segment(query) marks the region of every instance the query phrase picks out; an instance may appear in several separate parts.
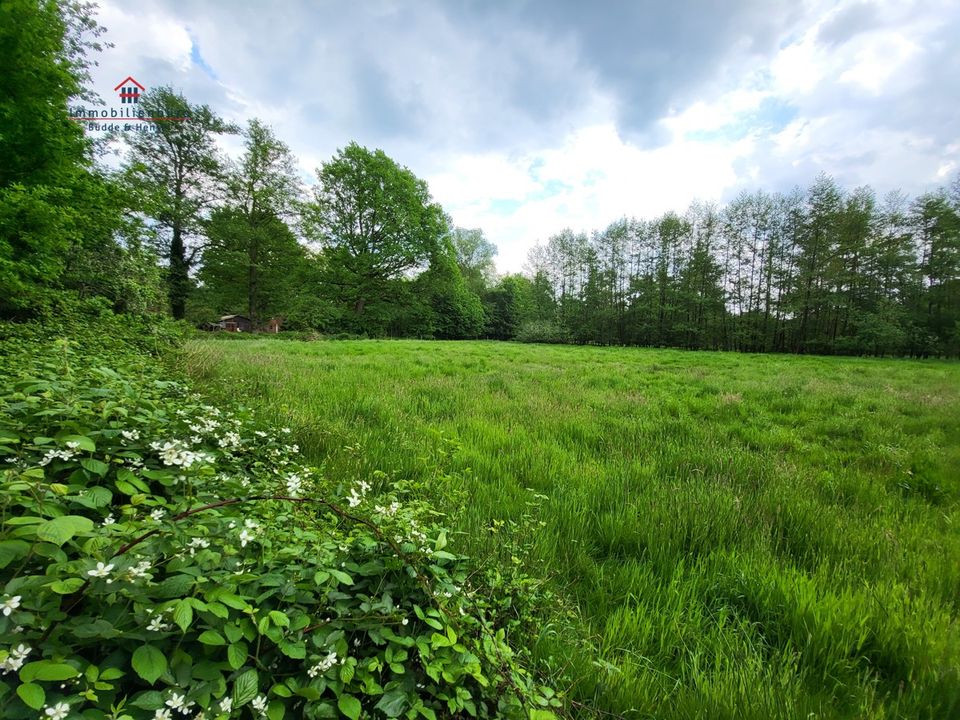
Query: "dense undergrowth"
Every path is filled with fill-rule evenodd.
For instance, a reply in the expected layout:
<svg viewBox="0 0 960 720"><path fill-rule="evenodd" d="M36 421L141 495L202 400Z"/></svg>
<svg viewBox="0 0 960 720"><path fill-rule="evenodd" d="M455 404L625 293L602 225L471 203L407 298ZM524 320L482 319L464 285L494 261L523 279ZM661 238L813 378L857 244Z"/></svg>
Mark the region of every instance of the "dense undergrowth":
<svg viewBox="0 0 960 720"><path fill-rule="evenodd" d="M293 428L304 456L323 459L330 475L362 477L380 469L423 488L429 501L452 512L453 546L505 569L518 562L579 610L539 624L527 638L534 661L564 689L571 708L592 717L665 718L948 718L960 714L960 531L960 365L946 362L756 355L478 342L357 341L337 342L225 342L210 336L188 343L186 361L209 394L241 394L247 403ZM466 488L466 501L451 488Z"/></svg>
<svg viewBox="0 0 960 720"><path fill-rule="evenodd" d="M164 323L114 315L91 304L56 322L0 325L0 697L4 718L101 719L357 717L552 717L561 700L527 672L523 642L537 605L550 599L515 568L488 570L446 548L448 531L413 483L391 483L383 472L346 480L304 463L287 428L273 429L230 404L210 406L157 360L177 335Z"/></svg>

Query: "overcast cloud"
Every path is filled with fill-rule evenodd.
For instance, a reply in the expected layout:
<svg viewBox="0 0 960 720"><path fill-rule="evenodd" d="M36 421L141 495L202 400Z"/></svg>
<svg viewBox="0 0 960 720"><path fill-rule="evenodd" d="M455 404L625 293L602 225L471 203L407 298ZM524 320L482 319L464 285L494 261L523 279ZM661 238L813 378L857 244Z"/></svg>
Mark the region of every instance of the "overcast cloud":
<svg viewBox="0 0 960 720"><path fill-rule="evenodd" d="M93 88L112 104L112 88L129 74L148 87L169 83L229 119L242 122L255 115L272 125L298 156L305 178L350 140L381 149L428 181L434 196L461 226L482 228L499 247L498 268L519 271L530 246L563 228L596 229L624 215L651 216L671 209L683 211L693 199L724 202L743 189L785 190L807 185L823 170L848 187L870 183L880 194L897 188L914 195L947 182L960 172L960 6L949 0L829 3L768 0L587 2L427 2L179 2L175 0L102 0L99 16L114 47L102 53Z"/></svg>

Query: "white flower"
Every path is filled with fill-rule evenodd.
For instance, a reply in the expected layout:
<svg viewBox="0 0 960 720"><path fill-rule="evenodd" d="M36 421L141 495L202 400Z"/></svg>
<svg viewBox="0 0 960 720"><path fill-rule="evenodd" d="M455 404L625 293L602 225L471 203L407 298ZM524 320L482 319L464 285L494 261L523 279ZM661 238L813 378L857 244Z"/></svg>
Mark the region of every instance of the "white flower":
<svg viewBox="0 0 960 720"><path fill-rule="evenodd" d="M11 648L6 659L0 663L0 671L4 674L11 671L16 672L23 666L26 658L33 649L21 643L15 648Z"/></svg>
<svg viewBox="0 0 960 720"><path fill-rule="evenodd" d="M287 492L290 496L297 496L302 487L302 480L298 475L294 474L289 477L286 484Z"/></svg>
<svg viewBox="0 0 960 720"><path fill-rule="evenodd" d="M156 710L152 720L171 720L171 711L167 708L161 708Z"/></svg>
<svg viewBox="0 0 960 720"><path fill-rule="evenodd" d="M125 430L120 433L123 438L129 440L138 440L140 437L139 431L135 429L130 431Z"/></svg>
<svg viewBox="0 0 960 720"><path fill-rule="evenodd" d="M165 514L164 510L158 508L152 511L150 515L151 518L156 521L160 521L164 518Z"/></svg>
<svg viewBox="0 0 960 720"><path fill-rule="evenodd" d="M204 454L195 452L188 449L179 441L170 441L163 443L155 442L151 444L151 448L157 451L163 463L169 466L179 466L185 468L191 467L194 463L207 459Z"/></svg>
<svg viewBox="0 0 960 720"><path fill-rule="evenodd" d="M44 714L42 717L48 718L51 720L63 720L69 715L69 705L64 702L60 702L51 707L49 706L44 707Z"/></svg>
<svg viewBox="0 0 960 720"><path fill-rule="evenodd" d="M220 713L229 714L232 710L232 697L224 697L220 702Z"/></svg>
<svg viewBox="0 0 960 720"><path fill-rule="evenodd" d="M192 538L188 546L192 557L198 549L204 549L209 547L210 543L207 539L203 538Z"/></svg>
<svg viewBox="0 0 960 720"><path fill-rule="evenodd" d="M128 569L128 574L131 579L141 578L146 576L148 572L152 569L151 563L148 561L141 561L136 565Z"/></svg>
<svg viewBox="0 0 960 720"><path fill-rule="evenodd" d="M348 495L347 500L350 507L354 507L358 506L361 502L362 498L356 494L356 490L352 488L350 495Z"/></svg>
<svg viewBox="0 0 960 720"><path fill-rule="evenodd" d="M245 547L254 537L252 533L247 529L245 529L240 532L239 538L241 545L241 547Z"/></svg>
<svg viewBox="0 0 960 720"><path fill-rule="evenodd" d="M117 521L115 519L112 515L109 515L103 520L102 525L104 526L108 526L113 524Z"/></svg>
<svg viewBox="0 0 960 720"><path fill-rule="evenodd" d="M186 699L185 695L183 695L173 692L168 700L164 703L173 710L177 710L182 714L189 714L190 709L195 703Z"/></svg>
<svg viewBox="0 0 960 720"><path fill-rule="evenodd" d="M361 480L358 484L360 491L361 495L365 494L370 489L370 485L368 482Z"/></svg>
<svg viewBox="0 0 960 720"><path fill-rule="evenodd" d="M241 442L240 434L229 430L219 441L220 447L229 448L235 448L239 446Z"/></svg>
<svg viewBox="0 0 960 720"><path fill-rule="evenodd" d="M67 461L74 457L75 453L70 450L49 450L44 456L39 463L39 465L44 466L50 463L54 459L58 458L62 460Z"/></svg>
<svg viewBox="0 0 960 720"><path fill-rule="evenodd" d="M287 427L283 427L285 428L281 428L281 432L289 434L290 432L291 434L291 429Z"/></svg>
<svg viewBox="0 0 960 720"><path fill-rule="evenodd" d="M308 670L308 675L311 677L315 677L333 667L338 662L338 657L335 651L331 651L328 655Z"/></svg>
<svg viewBox="0 0 960 720"><path fill-rule="evenodd" d="M375 512L381 515L387 516L391 516L396 514L400 507L399 502L393 501L390 505L386 507L378 505L374 508Z"/></svg>
<svg viewBox="0 0 960 720"><path fill-rule="evenodd" d="M70 450L75 450L79 448L80 447L80 443L75 441L69 441L65 443L66 447Z"/></svg>
<svg viewBox="0 0 960 720"><path fill-rule="evenodd" d="M4 616L10 616L10 614L20 606L22 597L18 595L11 597L7 597L0 606L0 608Z"/></svg>
<svg viewBox="0 0 960 720"><path fill-rule="evenodd" d="M163 620L161 615L155 615L151 620L147 627L148 631L158 632L162 632L168 630L171 626L161 621Z"/></svg>
<svg viewBox="0 0 960 720"><path fill-rule="evenodd" d="M258 695L257 697L252 700L251 704L256 711L261 715L265 715L268 703L266 696L262 695Z"/></svg>
<svg viewBox="0 0 960 720"><path fill-rule="evenodd" d="M107 577L112 571L115 565L111 564L105 564L102 562L98 562L96 568L87 572L88 576L93 577Z"/></svg>
<svg viewBox="0 0 960 720"><path fill-rule="evenodd" d="M408 625L408 618L404 617L401 621L401 625L405 626Z"/></svg>

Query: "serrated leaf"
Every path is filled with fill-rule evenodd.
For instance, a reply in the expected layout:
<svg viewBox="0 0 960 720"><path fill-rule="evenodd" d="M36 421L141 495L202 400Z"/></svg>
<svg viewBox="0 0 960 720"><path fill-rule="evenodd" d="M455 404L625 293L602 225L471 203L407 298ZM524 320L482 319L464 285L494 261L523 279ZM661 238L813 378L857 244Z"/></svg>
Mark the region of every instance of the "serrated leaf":
<svg viewBox="0 0 960 720"><path fill-rule="evenodd" d="M231 643L235 643L242 637L243 633L239 626L233 624L227 624L222 629L227 638Z"/></svg>
<svg viewBox="0 0 960 720"><path fill-rule="evenodd" d="M89 452L96 452L96 446L93 440L87 436L75 435L64 435L57 438L61 443L76 443L80 449Z"/></svg>
<svg viewBox="0 0 960 720"><path fill-rule="evenodd" d="M80 465L86 470L98 476L105 476L109 470L109 466L108 464L93 458L80 458Z"/></svg>
<svg viewBox="0 0 960 720"><path fill-rule="evenodd" d="M237 670L243 666L248 656L248 649L246 643L240 642L236 642L228 646L227 652L228 662L232 669Z"/></svg>
<svg viewBox="0 0 960 720"><path fill-rule="evenodd" d="M67 515L43 522L36 528L36 535L39 540L50 542L59 546L64 544L78 533L90 532L94 526L94 522L83 516Z"/></svg>
<svg viewBox="0 0 960 720"><path fill-rule="evenodd" d="M233 691L232 695L234 708L238 708L252 701L257 695L259 691L259 677L255 669L249 669L236 678L234 682Z"/></svg>
<svg viewBox="0 0 960 720"><path fill-rule="evenodd" d="M361 710L361 704L359 700L350 694L342 694L338 699L337 706L343 714L352 720L358 720Z"/></svg>
<svg viewBox="0 0 960 720"><path fill-rule="evenodd" d="M193 606L185 599L181 599L174 607L172 614L173 621L185 632L192 622L193 618Z"/></svg>
<svg viewBox="0 0 960 720"><path fill-rule="evenodd" d="M270 610L268 616L273 623L273 624L279 627L289 627L290 622L288 617L282 612L274 610Z"/></svg>
<svg viewBox="0 0 960 720"><path fill-rule="evenodd" d="M66 578L68 579L54 581L49 586L52 591L58 594L67 595L77 591L84 584L84 580L80 578Z"/></svg>
<svg viewBox="0 0 960 720"><path fill-rule="evenodd" d="M19 676L22 682L32 682L33 680L48 681L61 681L74 678L80 674L78 670L71 665L64 663L59 663L48 660L42 660L29 663L20 670Z"/></svg>
<svg viewBox="0 0 960 720"><path fill-rule="evenodd" d="M213 630L206 630L199 635L197 639L202 644L213 646L222 646L227 644L225 638L217 632Z"/></svg>
<svg viewBox="0 0 960 720"><path fill-rule="evenodd" d="M151 684L155 683L158 678L167 670L167 660L165 655L158 649L150 645L141 645L134 651L131 662L134 671L142 678Z"/></svg>
<svg viewBox="0 0 960 720"><path fill-rule="evenodd" d="M165 703L163 696L159 691L147 691L138 695L132 700L130 704L136 707L148 710L157 710L164 707Z"/></svg>
<svg viewBox="0 0 960 720"><path fill-rule="evenodd" d="M374 707L380 710L389 718L399 717L407 705L406 693L403 690L395 689L384 694Z"/></svg>
<svg viewBox="0 0 960 720"><path fill-rule="evenodd" d="M34 710L38 710L42 708L45 702L45 694L44 690L41 686L31 682L18 685L16 693L26 705Z"/></svg>
<svg viewBox="0 0 960 720"><path fill-rule="evenodd" d="M351 576L344 572L334 569L332 569L328 572L342 584L349 585L353 585L354 582Z"/></svg>
<svg viewBox="0 0 960 720"><path fill-rule="evenodd" d="M292 642L283 638L278 645L282 653L287 656L294 659L304 659L306 656L306 648L304 642Z"/></svg>

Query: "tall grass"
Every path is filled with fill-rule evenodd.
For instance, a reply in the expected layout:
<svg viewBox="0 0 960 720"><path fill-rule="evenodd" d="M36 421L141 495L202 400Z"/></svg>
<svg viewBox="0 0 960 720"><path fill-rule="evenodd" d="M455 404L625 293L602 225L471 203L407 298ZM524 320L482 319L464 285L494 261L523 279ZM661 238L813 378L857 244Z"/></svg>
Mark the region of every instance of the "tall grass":
<svg viewBox="0 0 960 720"><path fill-rule="evenodd" d="M572 707L581 715L609 713L638 718L960 718L960 365L941 363L469 342L367 341L301 343L266 340L228 343L198 339L187 347L188 367L214 393L242 394L261 411L294 429L303 452L335 477L370 477L379 470L392 477L428 480L436 501L456 518L459 549L501 563L521 561L563 594L578 612L546 623L539 637L527 639L545 670L567 678ZM510 557L519 544L528 552L519 560ZM532 534L524 515L541 523Z"/></svg>

